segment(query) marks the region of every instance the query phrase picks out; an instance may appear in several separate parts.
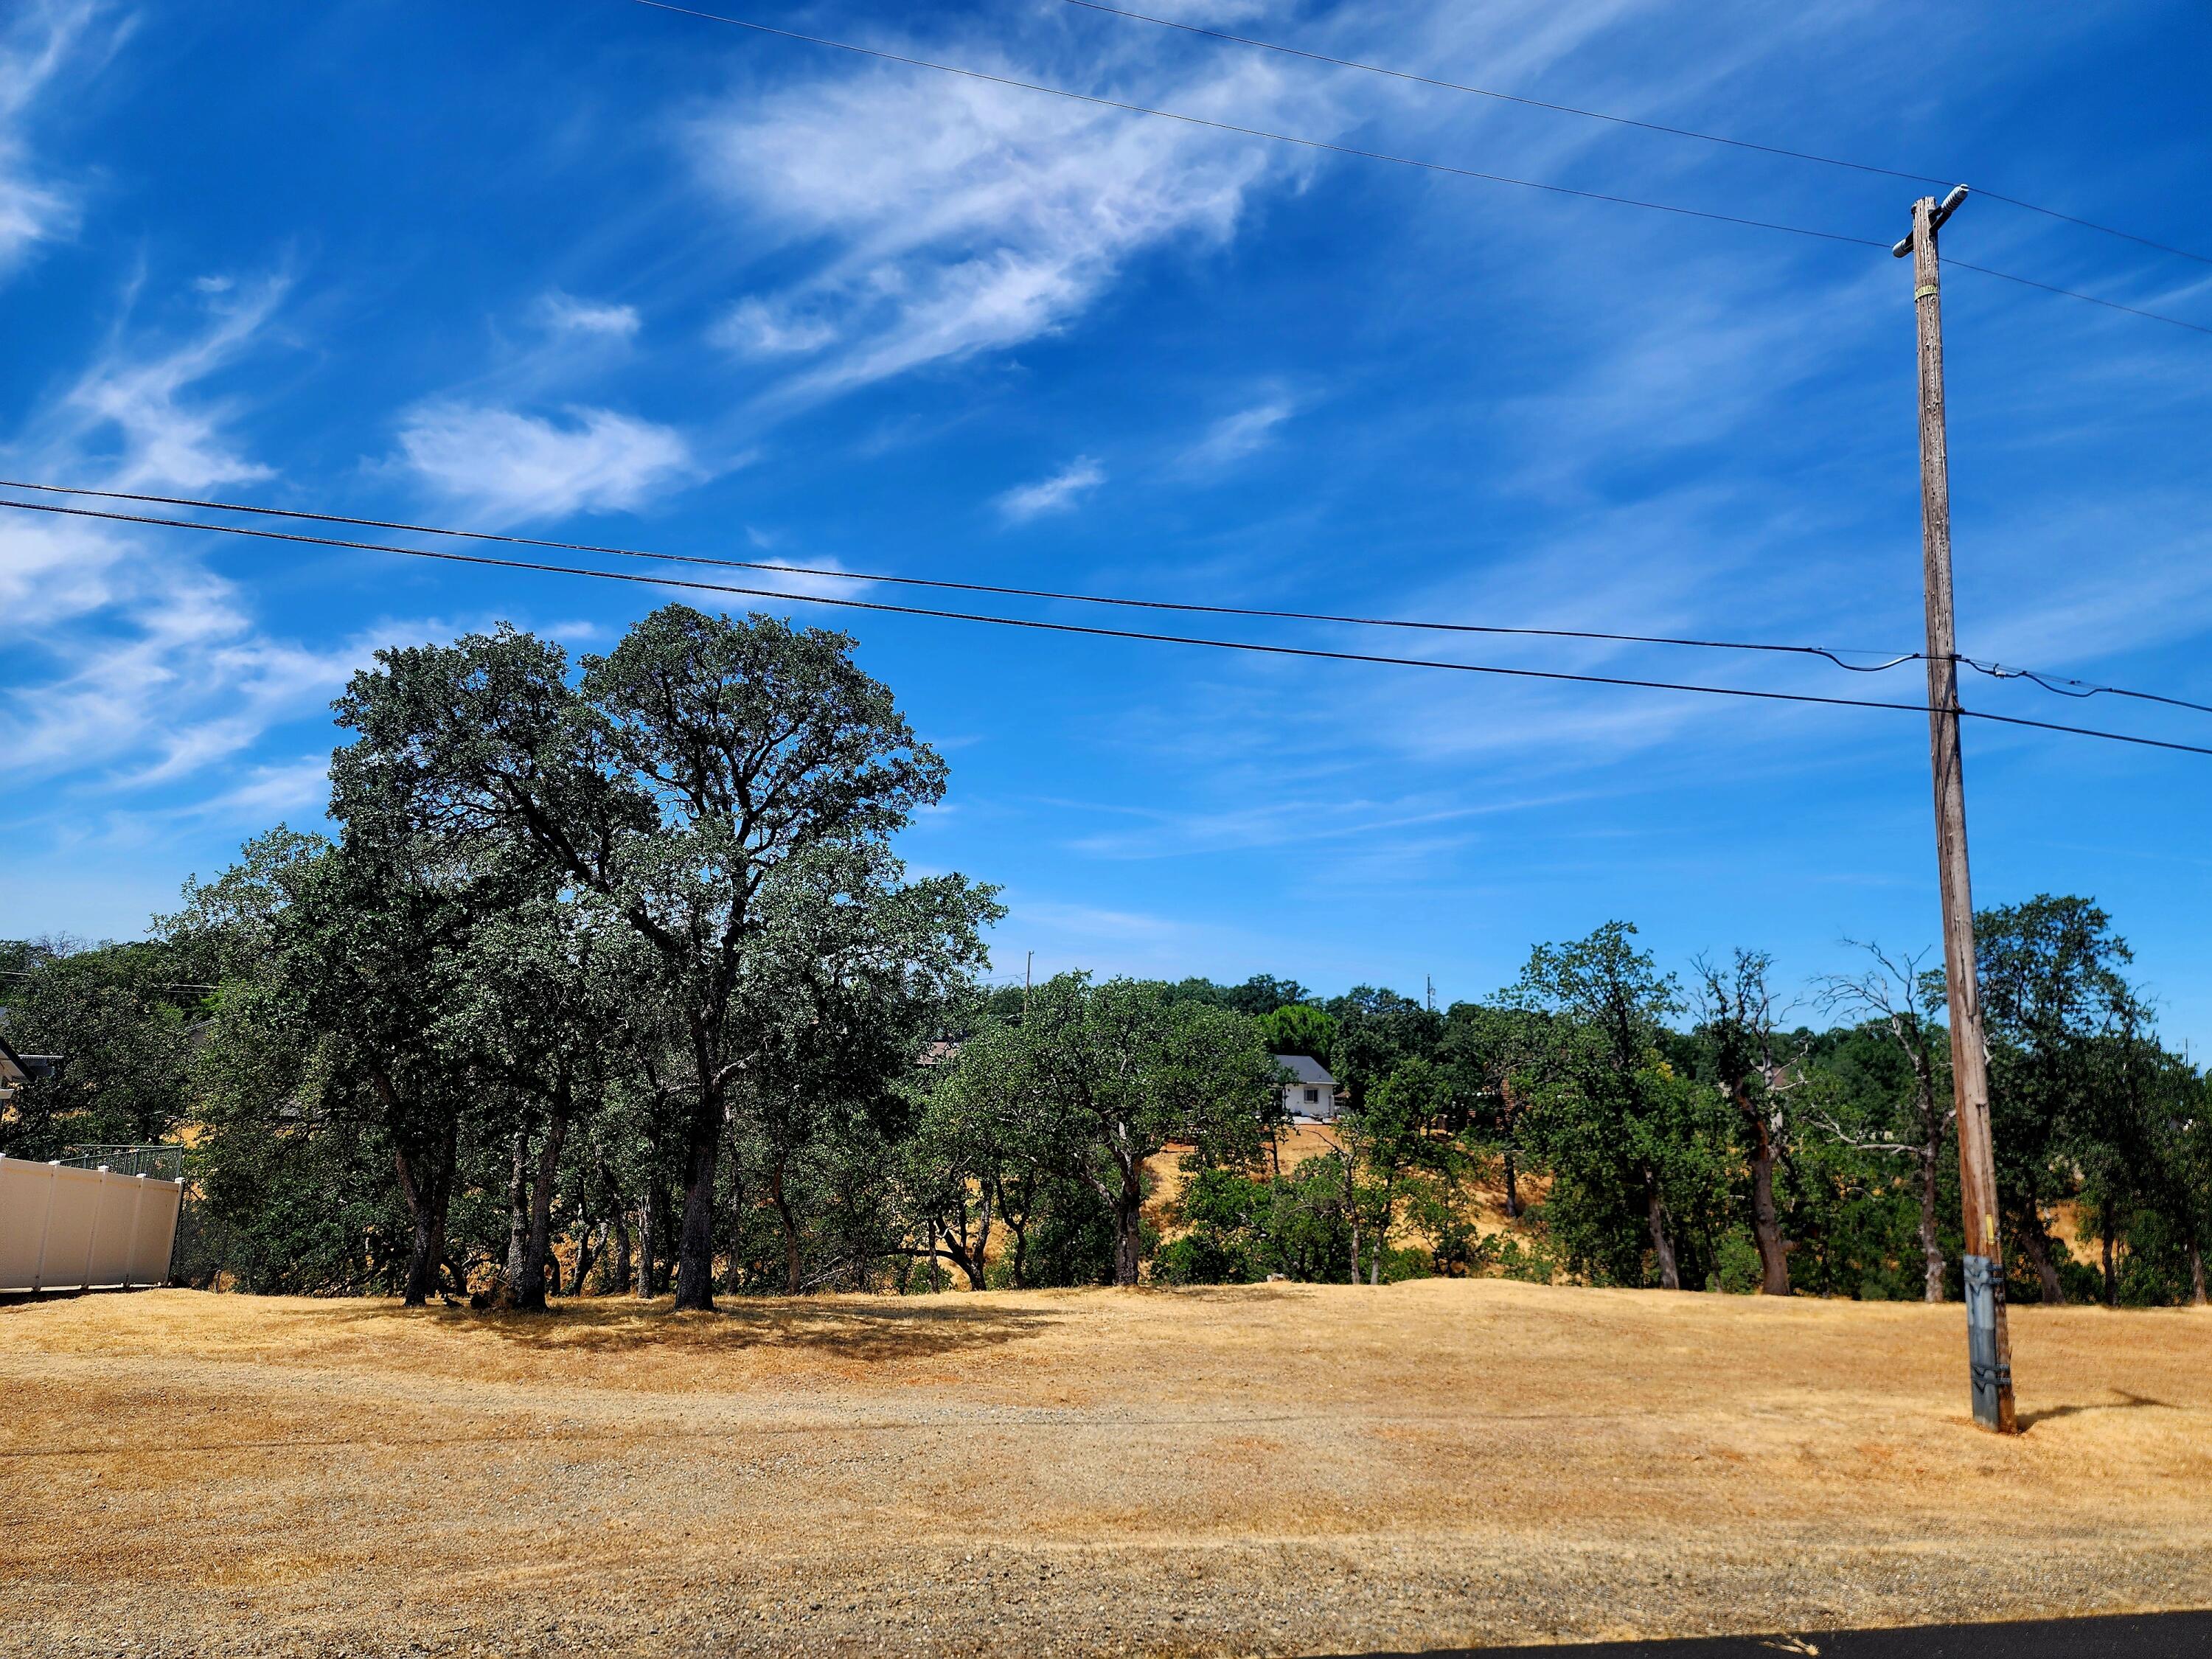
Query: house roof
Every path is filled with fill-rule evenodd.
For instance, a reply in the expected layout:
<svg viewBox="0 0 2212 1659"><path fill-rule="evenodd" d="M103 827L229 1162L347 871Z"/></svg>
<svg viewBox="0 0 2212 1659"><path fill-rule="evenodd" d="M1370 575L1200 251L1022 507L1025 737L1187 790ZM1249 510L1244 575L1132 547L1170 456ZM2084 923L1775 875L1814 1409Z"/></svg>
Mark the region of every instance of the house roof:
<svg viewBox="0 0 2212 1659"><path fill-rule="evenodd" d="M59 1056L19 1054L7 1041L4 1036L0 1036L0 1087L18 1087L33 1081L58 1075L62 1066Z"/></svg>
<svg viewBox="0 0 2212 1659"><path fill-rule="evenodd" d="M1312 1057L1302 1054L1284 1054L1276 1057L1279 1065L1291 1073L1299 1084L1334 1085L1335 1080L1327 1070Z"/></svg>

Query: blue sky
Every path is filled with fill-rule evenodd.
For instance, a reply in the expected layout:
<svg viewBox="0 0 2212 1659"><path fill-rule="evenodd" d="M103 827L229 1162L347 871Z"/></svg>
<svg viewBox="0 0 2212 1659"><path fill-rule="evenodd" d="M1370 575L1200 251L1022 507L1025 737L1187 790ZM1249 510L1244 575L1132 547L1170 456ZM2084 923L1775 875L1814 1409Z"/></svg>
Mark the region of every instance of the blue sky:
<svg viewBox="0 0 2212 1659"><path fill-rule="evenodd" d="M0 41L0 458L11 477L233 498L706 554L1214 602L1913 650L1921 638L1910 275L1885 254L1337 158L840 54L611 0L161 6L14 4ZM1512 978L1530 945L1628 917L1670 967L1741 944L1771 948L1790 985L1850 962L1846 936L1917 950L1937 933L1923 720L1218 653L823 610L793 614L845 627L952 765L949 798L904 838L909 861L1004 884L997 967L1292 977L1479 997ZM125 937L262 827L319 819L331 696L375 648L508 621L601 650L657 596L618 585L7 514L0 535L0 933ZM1176 16L1547 99L1960 179L2188 246L2205 244L2212 21L2193 4L2057 8L1705 5L1298 5L1282 0L1155 0ZM2212 340L1960 272L1946 287L1961 649L2212 701ZM760 21L1340 143L1886 240L1902 234L1912 186L1327 69L1039 0L922 7L732 5ZM2109 905L2176 1037L2212 1037L2203 758L1981 725L1967 733L1978 899L2087 891ZM1945 234L1952 255L2212 323L2212 270L1978 198ZM1443 641L1253 624L1248 638L1911 700L1917 669L1851 677L1820 665L1551 641ZM1975 682L1980 707L2207 741L2212 719Z"/></svg>

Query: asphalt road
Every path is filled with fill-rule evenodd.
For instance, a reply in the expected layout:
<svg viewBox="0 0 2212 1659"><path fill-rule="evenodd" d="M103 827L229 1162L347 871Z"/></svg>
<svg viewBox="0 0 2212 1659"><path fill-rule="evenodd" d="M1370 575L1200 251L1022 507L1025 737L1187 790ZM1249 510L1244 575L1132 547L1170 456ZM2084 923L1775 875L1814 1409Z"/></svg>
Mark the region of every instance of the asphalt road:
<svg viewBox="0 0 2212 1659"><path fill-rule="evenodd" d="M1987 1624L1853 1632L1812 1632L1756 1637L1589 1644L1547 1650L1573 1659L1774 1659L1775 1655L1820 1656L1820 1659L2212 1659L2212 1611L2080 1620ZM1529 1659L1530 1648L1434 1650L1423 1654L1369 1654L1365 1659Z"/></svg>

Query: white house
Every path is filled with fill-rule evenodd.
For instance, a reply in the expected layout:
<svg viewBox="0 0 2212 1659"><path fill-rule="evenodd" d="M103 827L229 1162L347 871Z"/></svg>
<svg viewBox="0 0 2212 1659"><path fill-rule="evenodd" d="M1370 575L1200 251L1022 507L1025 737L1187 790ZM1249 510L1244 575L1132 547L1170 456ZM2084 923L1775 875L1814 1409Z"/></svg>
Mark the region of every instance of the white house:
<svg viewBox="0 0 2212 1659"><path fill-rule="evenodd" d="M4 1036L0 1036L0 1106L10 1102L18 1091L33 1081L58 1074L61 1062L57 1056L19 1054L9 1043Z"/></svg>
<svg viewBox="0 0 2212 1659"><path fill-rule="evenodd" d="M1291 1118L1318 1121L1333 1121L1338 1114L1338 1083L1316 1060L1304 1054L1278 1055L1276 1063L1292 1076L1293 1081L1282 1085L1285 1109Z"/></svg>

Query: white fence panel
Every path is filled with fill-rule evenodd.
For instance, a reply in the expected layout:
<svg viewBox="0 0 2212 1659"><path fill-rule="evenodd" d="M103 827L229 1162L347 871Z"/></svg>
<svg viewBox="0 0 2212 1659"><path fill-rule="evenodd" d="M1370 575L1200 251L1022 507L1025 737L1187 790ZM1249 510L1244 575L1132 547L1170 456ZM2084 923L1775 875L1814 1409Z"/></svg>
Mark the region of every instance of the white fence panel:
<svg viewBox="0 0 2212 1659"><path fill-rule="evenodd" d="M0 1158L0 1290L30 1288L36 1283L40 1272L53 1199L58 1182L54 1166Z"/></svg>
<svg viewBox="0 0 2212 1659"><path fill-rule="evenodd" d="M0 1158L0 1293L143 1285L167 1282L182 1194L181 1182Z"/></svg>

